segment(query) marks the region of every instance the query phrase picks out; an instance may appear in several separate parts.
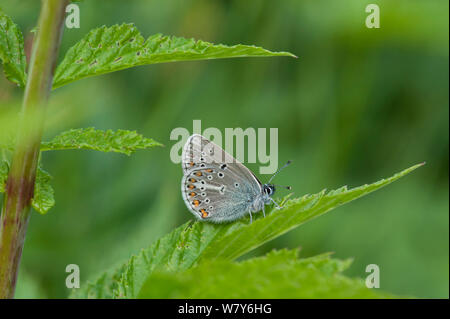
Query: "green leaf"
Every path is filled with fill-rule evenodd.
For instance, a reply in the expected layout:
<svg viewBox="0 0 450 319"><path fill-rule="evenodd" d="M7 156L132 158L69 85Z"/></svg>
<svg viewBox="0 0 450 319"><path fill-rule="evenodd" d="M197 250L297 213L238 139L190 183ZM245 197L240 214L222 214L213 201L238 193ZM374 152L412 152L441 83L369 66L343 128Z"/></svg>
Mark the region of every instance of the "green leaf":
<svg viewBox="0 0 450 319"><path fill-rule="evenodd" d="M344 187L327 193L323 191L317 194L304 196L300 198L289 200L284 203L281 210L271 208L264 219L259 213L251 225L248 218L228 224L214 224L203 222L186 223L160 239L148 248L143 250L136 256L132 256L127 263L103 276L100 280L109 284L103 287L98 280L88 284L77 290L73 296L82 298L102 296L109 298L113 297L124 298L135 298L141 289L143 284L156 268L176 272L187 270L201 261L218 258L232 260L304 223L333 209L381 188L404 176L422 165L418 164L392 176L369 185L365 185L351 189Z"/></svg>
<svg viewBox="0 0 450 319"><path fill-rule="evenodd" d="M54 191L50 183L52 177L45 171L40 167L38 167L36 175L35 187L34 191L34 195L32 199L32 206L35 210L41 214L45 214L53 207L55 203L54 196ZM3 160L4 161L0 161L0 193L4 193L9 170L9 166L7 162Z"/></svg>
<svg viewBox="0 0 450 319"><path fill-rule="evenodd" d="M36 178L34 193L34 196L32 200L32 206L35 210L41 214L45 214L54 206L55 202L54 195L54 191L50 183L52 178L49 173L43 170L42 168L38 167Z"/></svg>
<svg viewBox="0 0 450 319"><path fill-rule="evenodd" d="M20 30L10 17L0 10L0 59L2 60L4 72L8 80L9 80L17 84L21 87L24 87L26 83L26 58L24 50L24 43L23 36Z"/></svg>
<svg viewBox="0 0 450 319"><path fill-rule="evenodd" d="M87 149L105 152L116 152L129 155L135 151L141 149L145 149L161 145L153 140L142 136L134 131L119 130L115 131L110 130L106 131L98 130L92 128L84 129L73 129L62 133L49 142L45 142L41 143L41 151L76 149ZM36 178L34 197L32 200L32 207L41 214L45 214L55 205L54 195L54 191L50 184L51 176L45 171L38 167ZM0 192L4 192L8 171L8 164L4 161L0 163Z"/></svg>
<svg viewBox="0 0 450 319"><path fill-rule="evenodd" d="M227 299L304 298L393 298L393 295L367 288L363 280L359 279L351 279L343 275L342 271L349 267L351 262L332 259L326 254L304 259L298 259L296 250L282 250L280 251L272 251L263 257L253 258L239 263L226 260L208 260L186 271L174 273L160 270L153 273L144 284L137 298L188 299L211 299L223 298Z"/></svg>
<svg viewBox="0 0 450 319"><path fill-rule="evenodd" d="M239 57L275 56L296 56L287 52L272 52L260 47L239 44L234 46L216 45L198 40L165 36L158 34L150 36L146 41L133 24L123 24L110 27L104 26L91 31L81 40L68 50L64 59L56 70L54 78L53 89L77 80L88 77L112 72L136 66L170 62Z"/></svg>
<svg viewBox="0 0 450 319"><path fill-rule="evenodd" d="M7 162L3 160L0 160L0 193L4 193L5 191L5 187L8 175L9 170L9 166Z"/></svg>
<svg viewBox="0 0 450 319"><path fill-rule="evenodd" d="M83 129L74 129L64 132L57 136L49 142L42 142L40 151L77 149L84 149L95 150L105 152L116 152L128 155L137 150L150 148L156 146L161 146L161 144L149 138L146 138L134 131L120 130L115 131L109 130L105 131L92 128L87 128Z"/></svg>

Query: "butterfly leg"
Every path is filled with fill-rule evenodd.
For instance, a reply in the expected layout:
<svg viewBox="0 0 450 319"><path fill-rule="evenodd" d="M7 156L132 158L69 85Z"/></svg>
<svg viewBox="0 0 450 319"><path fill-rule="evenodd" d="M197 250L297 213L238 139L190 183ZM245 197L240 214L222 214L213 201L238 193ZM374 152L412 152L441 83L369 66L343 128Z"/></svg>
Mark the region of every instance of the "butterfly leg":
<svg viewBox="0 0 450 319"><path fill-rule="evenodd" d="M265 208L264 204L262 209L263 215L264 219L265 217Z"/></svg>
<svg viewBox="0 0 450 319"><path fill-rule="evenodd" d="M249 210L250 220L250 224L252 224L252 215L251 210Z"/></svg>
<svg viewBox="0 0 450 319"><path fill-rule="evenodd" d="M282 208L271 198L269 198L276 206L279 210L280 209Z"/></svg>

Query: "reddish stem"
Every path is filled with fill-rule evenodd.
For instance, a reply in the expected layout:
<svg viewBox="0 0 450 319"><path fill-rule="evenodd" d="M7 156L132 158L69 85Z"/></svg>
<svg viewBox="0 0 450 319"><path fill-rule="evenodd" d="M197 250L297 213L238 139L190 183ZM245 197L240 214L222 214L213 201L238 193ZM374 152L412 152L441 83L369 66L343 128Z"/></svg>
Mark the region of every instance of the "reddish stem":
<svg viewBox="0 0 450 319"><path fill-rule="evenodd" d="M38 32L33 47L28 78L26 86L22 108L22 116L7 182L0 220L0 298L13 298L15 289L20 260L30 214L30 207L33 194L45 112L45 108L52 85L54 66L56 62L62 33L65 10L68 0L43 0L38 25Z"/></svg>

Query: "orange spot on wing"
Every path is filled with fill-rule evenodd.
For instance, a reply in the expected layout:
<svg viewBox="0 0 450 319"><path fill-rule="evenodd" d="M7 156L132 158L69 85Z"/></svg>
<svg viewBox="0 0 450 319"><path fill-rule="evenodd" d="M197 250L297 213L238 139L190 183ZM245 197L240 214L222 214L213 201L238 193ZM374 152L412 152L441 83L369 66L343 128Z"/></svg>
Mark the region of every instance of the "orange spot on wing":
<svg viewBox="0 0 450 319"><path fill-rule="evenodd" d="M209 213L204 209L201 209L200 211L202 214L202 216L200 217L204 218L208 217Z"/></svg>
<svg viewBox="0 0 450 319"><path fill-rule="evenodd" d="M199 206L200 202L199 200L194 200L193 203L194 206L197 207Z"/></svg>
<svg viewBox="0 0 450 319"><path fill-rule="evenodd" d="M192 197L196 196L196 193L195 192L191 192L189 195Z"/></svg>
<svg viewBox="0 0 450 319"><path fill-rule="evenodd" d="M189 182L195 183L197 181L193 178L191 178L190 177Z"/></svg>
<svg viewBox="0 0 450 319"><path fill-rule="evenodd" d="M189 187L188 188L192 190L193 188L194 190L195 186L191 184L187 186Z"/></svg>
<svg viewBox="0 0 450 319"><path fill-rule="evenodd" d="M206 169L206 172L210 173L214 171L211 169Z"/></svg>
<svg viewBox="0 0 450 319"><path fill-rule="evenodd" d="M201 175L202 177L202 173L200 172L196 172L195 175L200 177Z"/></svg>
<svg viewBox="0 0 450 319"><path fill-rule="evenodd" d="M190 165L192 168L194 166L194 162L190 162L189 166Z"/></svg>

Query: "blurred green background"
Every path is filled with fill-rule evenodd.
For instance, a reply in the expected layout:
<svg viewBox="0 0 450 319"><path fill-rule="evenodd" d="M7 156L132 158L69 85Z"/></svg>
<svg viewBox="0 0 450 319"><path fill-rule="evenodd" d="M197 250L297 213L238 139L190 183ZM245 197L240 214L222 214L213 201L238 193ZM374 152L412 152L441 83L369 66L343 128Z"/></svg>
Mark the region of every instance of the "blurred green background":
<svg viewBox="0 0 450 319"><path fill-rule="evenodd" d="M279 127L279 164L291 159L294 164L277 177L276 183L291 185L296 196L347 185L354 186L375 181L424 160L428 164L393 185L312 221L254 251L251 255L260 255L274 248L300 247L303 257L330 251L338 258L355 258L347 275L365 277L366 264L379 264L381 289L398 294L422 297L449 297L449 202L448 191L449 117L448 2L411 0L383 1L336 0L228 1L195 0L141 1L85 1L80 3L81 29L65 29L60 56L93 27L133 21L145 37L157 33L195 38L223 44L254 44L271 50L292 52L300 58L252 58L176 63L140 67L79 81L54 91L51 97L47 139L66 129L93 126L100 129L133 129L162 143L167 147L138 152L131 157L87 151L69 151L43 154L43 165L54 177L56 205L47 215L32 214L20 269L17 297L66 297L69 292L65 285L65 265L72 263L80 265L82 282L148 246L157 238L192 218L182 202L179 185L182 174L181 167L170 162L170 131L176 127L184 127L192 131L192 119L201 119L203 128L250 127ZM39 10L39 0L17 1L3 0L1 6L21 27L29 46ZM20 104L22 91L0 77L0 105ZM365 6L369 3L380 4L381 29L367 29ZM259 165L249 165L256 173ZM269 176L260 176L264 182Z"/></svg>

